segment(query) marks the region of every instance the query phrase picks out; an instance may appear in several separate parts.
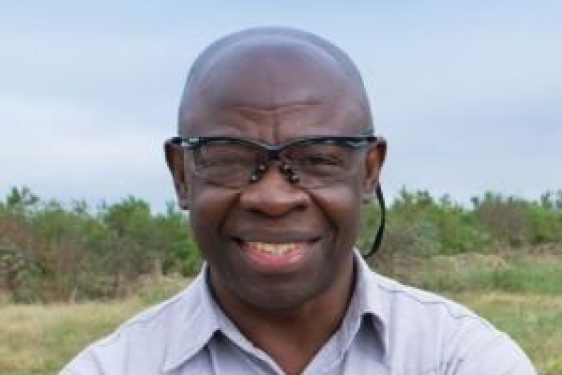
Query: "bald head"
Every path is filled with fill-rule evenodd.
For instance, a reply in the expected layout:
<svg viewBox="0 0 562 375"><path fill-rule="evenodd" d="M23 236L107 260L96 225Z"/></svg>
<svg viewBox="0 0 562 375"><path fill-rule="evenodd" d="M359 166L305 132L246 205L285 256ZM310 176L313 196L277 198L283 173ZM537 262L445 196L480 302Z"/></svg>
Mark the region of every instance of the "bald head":
<svg viewBox="0 0 562 375"><path fill-rule="evenodd" d="M218 109L235 108L248 112L273 114L290 112L303 106L326 106L325 115L335 120L342 116L362 133L372 129L372 121L367 97L361 77L356 67L345 53L329 42L315 35L298 30L282 28L257 28L243 31L226 36L209 46L195 61L189 74L180 106L179 117L179 133L192 133L200 122L210 124L218 120L212 116ZM344 109L338 113L334 113L338 109Z"/></svg>

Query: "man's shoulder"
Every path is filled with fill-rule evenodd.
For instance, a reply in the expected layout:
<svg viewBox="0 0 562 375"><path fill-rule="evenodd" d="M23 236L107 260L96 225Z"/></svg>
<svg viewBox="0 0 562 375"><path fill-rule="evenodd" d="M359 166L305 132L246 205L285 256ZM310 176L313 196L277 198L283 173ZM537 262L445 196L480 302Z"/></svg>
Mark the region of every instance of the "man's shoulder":
<svg viewBox="0 0 562 375"><path fill-rule="evenodd" d="M61 374L95 374L118 373L120 365L130 368L131 364L124 363L127 359L133 357L139 361L139 366L151 366L157 363L162 364L166 357L168 348L172 345L171 340L177 337L178 329L189 330L198 324L197 319L201 316L200 287L198 280L196 280L180 292L167 300L144 310L121 324L115 331L103 338L93 343L81 352L62 370Z"/></svg>
<svg viewBox="0 0 562 375"><path fill-rule="evenodd" d="M404 284L398 281L373 272L372 275L378 287L378 292L381 296L383 306L396 312L396 309L404 309L412 313L410 319L414 318L431 317L456 320L473 320L487 327L492 328L491 324L464 305L454 301L447 297L430 291L424 290Z"/></svg>
<svg viewBox="0 0 562 375"><path fill-rule="evenodd" d="M100 344L109 345L114 341L118 340L122 336L140 334L144 336L154 334L164 333L169 329L173 328L169 326L176 323L179 319L185 324L189 324L190 317L198 316L201 307L200 300L200 292L198 283L194 282L181 291L170 298L162 302L145 309L123 323L110 335L98 342Z"/></svg>
<svg viewBox="0 0 562 375"><path fill-rule="evenodd" d="M373 273L372 277L376 280L377 292L381 295L382 317L385 323L387 342L394 358L400 362L405 358L419 357L420 363L439 363L440 369L459 367L459 373L498 373L513 365L514 374L530 374L534 372L528 359L515 342L505 333L499 330L488 321L465 306L440 295L403 284L395 280ZM503 365L495 361L499 356L504 359ZM476 372L467 371L474 367ZM481 372L485 369L490 372Z"/></svg>
<svg viewBox="0 0 562 375"><path fill-rule="evenodd" d="M487 320L463 304L454 301L448 297L407 285L380 275L374 274L382 300L383 314L387 320L389 329L400 335L416 334L419 338L426 337L432 340L439 336L450 343L461 340L466 346L467 341L475 340L480 342L495 340L499 337L506 336Z"/></svg>
<svg viewBox="0 0 562 375"><path fill-rule="evenodd" d="M370 269L366 263L360 259L360 267L358 289L359 299L363 301L368 310L383 326L388 340L395 336L402 338L414 335L420 340L424 338L432 341L438 334L444 337L450 337L472 331L471 338L478 334L495 336L500 333L486 320L467 307L444 296L407 285L395 279L390 278Z"/></svg>

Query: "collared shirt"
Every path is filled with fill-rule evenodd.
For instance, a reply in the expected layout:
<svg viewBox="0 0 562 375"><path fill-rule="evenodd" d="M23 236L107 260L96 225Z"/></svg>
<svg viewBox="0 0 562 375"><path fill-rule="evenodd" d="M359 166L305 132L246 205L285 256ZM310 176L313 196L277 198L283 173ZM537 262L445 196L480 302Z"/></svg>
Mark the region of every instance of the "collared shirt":
<svg viewBox="0 0 562 375"><path fill-rule="evenodd" d="M536 373L527 357L511 339L463 306L430 293L406 286L372 272L356 252L357 278L354 293L341 326L311 361L302 374L349 375L365 374L398 375L531 375ZM207 284L205 275L208 271L205 267L188 288L171 299L140 314L122 325L117 331L87 348L62 370L60 375L189 375L219 374L238 375L279 375L284 373L268 354L252 344L224 314L215 301Z"/></svg>

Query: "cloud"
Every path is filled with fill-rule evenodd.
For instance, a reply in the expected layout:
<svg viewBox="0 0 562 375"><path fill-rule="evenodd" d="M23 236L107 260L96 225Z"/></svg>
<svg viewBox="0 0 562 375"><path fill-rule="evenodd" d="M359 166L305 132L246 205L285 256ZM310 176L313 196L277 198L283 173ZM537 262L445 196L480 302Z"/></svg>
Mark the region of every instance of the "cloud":
<svg viewBox="0 0 562 375"><path fill-rule="evenodd" d="M378 130L389 139L389 156L382 180L391 195L402 186L427 188L436 193L449 193L460 200L488 189L537 197L541 192L562 187L562 176L557 169L562 156L562 73L562 27L559 21L562 9L559 2L547 1L532 6L524 2L473 2L465 4L435 1L421 3L362 1L347 3L308 2L304 11L295 0L278 4L251 2L242 5L224 1L145 3L97 1L74 2L61 0L45 3L31 0L1 5L0 59L2 66L0 73L0 196L14 185L28 185L42 196L58 198L118 199L128 193L143 197L158 205L173 197L172 185L163 161L161 141L175 132L175 114L187 68L196 55L207 43L228 32L256 25L276 24L305 28L323 35L345 49L358 64L372 99Z"/></svg>
<svg viewBox="0 0 562 375"><path fill-rule="evenodd" d="M53 197L76 198L90 198L97 202L103 199L114 199L131 194L154 200L157 205L162 204L173 196L163 157L162 143L172 129L141 127L136 128L131 124L123 124L115 119L121 117L110 114L101 115L86 108L66 103L25 98L0 96L0 102L5 110L0 112L0 123L2 127L2 145L0 152L0 169L2 173L0 191L6 191L12 186L27 185L41 194Z"/></svg>

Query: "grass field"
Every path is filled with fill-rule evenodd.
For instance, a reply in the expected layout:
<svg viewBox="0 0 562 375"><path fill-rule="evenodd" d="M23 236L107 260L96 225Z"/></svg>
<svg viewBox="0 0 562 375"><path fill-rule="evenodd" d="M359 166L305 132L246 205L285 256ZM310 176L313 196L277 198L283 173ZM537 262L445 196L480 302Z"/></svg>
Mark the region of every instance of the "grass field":
<svg viewBox="0 0 562 375"><path fill-rule="evenodd" d="M551 271L557 262L547 262L541 261L530 266L529 260L517 259L512 268L499 261L500 267L478 267L478 271L466 267L467 259L457 260L448 265L449 260L434 259L431 268L438 271L442 262L443 272L450 274L448 278L436 271L428 275L418 275L420 283L429 288L438 289L450 297L467 305L511 335L529 354L541 374L548 375L562 375L562 294L557 285L561 273ZM165 298L186 284L187 280L163 278L155 285L143 289L133 297L120 301L96 302L75 304L27 305L0 304L0 375L41 375L54 374L84 346L111 331L123 321L145 307ZM485 277L489 284L477 283L473 272L479 272L479 280ZM463 271L450 278L456 264ZM549 272L536 271L543 263ZM470 283L476 283L477 287L471 290ZM450 285L452 279L461 280ZM472 259L467 262L472 264L477 261ZM489 259L480 262L490 264Z"/></svg>
<svg viewBox="0 0 562 375"><path fill-rule="evenodd" d="M498 292L486 292L484 293L467 293L451 296L456 300L464 303L492 322L499 328L509 333L523 348L527 352L540 374L549 375L562 375L562 295L556 296L523 295Z"/></svg>

